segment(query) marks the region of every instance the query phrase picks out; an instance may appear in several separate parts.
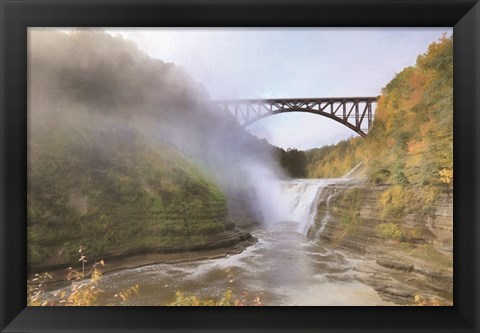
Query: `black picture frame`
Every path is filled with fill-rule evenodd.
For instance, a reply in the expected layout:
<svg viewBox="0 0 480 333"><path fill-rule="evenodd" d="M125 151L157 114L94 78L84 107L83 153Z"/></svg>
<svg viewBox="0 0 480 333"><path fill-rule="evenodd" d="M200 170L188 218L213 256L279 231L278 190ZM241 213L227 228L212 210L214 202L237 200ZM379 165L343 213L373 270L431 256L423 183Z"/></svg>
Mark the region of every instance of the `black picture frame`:
<svg viewBox="0 0 480 333"><path fill-rule="evenodd" d="M0 328L2 332L102 332L106 331L127 332L191 332L195 331L244 332L268 331L321 332L407 331L412 332L479 332L479 241L479 169L480 25L480 3L472 0L352 0L322 1L290 0L274 1L260 0L136 1L132 0L104 1L44 1L0 0L1 21L1 82L0 145L1 153L0 186L0 233L1 237L0 296ZM26 209L27 105L26 34L27 28L36 26L88 26L92 27L135 26L207 26L230 27L242 26L259 27L329 26L362 27L432 26L453 27L454 35L454 273L454 307L302 307L222 308L128 307L26 307Z"/></svg>

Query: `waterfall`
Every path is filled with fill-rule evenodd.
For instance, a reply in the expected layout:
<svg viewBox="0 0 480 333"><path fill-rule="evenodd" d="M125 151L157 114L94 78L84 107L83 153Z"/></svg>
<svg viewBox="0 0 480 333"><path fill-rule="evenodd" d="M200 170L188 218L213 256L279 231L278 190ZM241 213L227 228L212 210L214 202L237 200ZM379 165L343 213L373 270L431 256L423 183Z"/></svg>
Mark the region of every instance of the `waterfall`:
<svg viewBox="0 0 480 333"><path fill-rule="evenodd" d="M325 227L331 216L330 215L330 201L333 195L334 194L329 194L326 200L326 213L322 218L321 223L320 221L320 226L317 231L315 235L315 239L318 239L323 231Z"/></svg>
<svg viewBox="0 0 480 333"><path fill-rule="evenodd" d="M314 226L315 222L315 218L317 211L317 204L322 192L326 185L330 184L333 180L317 179L296 179L282 182L278 189L279 191L276 196L277 210L279 218L277 220L289 221L297 223L296 231L306 236L310 228Z"/></svg>

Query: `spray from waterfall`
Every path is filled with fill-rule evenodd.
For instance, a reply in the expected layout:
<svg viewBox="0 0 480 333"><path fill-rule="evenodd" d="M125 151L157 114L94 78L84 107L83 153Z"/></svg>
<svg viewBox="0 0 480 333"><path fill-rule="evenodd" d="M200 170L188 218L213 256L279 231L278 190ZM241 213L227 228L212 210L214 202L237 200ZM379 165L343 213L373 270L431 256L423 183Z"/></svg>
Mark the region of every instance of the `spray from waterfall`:
<svg viewBox="0 0 480 333"><path fill-rule="evenodd" d="M29 106L29 142L37 142L42 135L48 137L57 130L63 128L73 128L81 137L88 141L89 153L93 166L100 158L106 161L113 161L118 154L111 146L121 142L122 152L135 157L136 142L143 147L147 145L153 154L163 154L167 151L174 151L206 173L226 195L239 192L246 195L251 210L259 213L259 220L268 221L276 216L277 205L270 196L269 189L275 188L278 180L284 176L275 157L273 146L253 136L238 125L233 116L212 107L207 91L179 67L148 56L131 43L119 37L113 37L97 29L78 29L66 32L43 28L32 28L28 30ZM29 160L35 162L38 150L32 149ZM233 205L236 201L234 196L226 199Z"/></svg>
<svg viewBox="0 0 480 333"><path fill-rule="evenodd" d="M295 231L306 236L311 228L315 227L315 218L317 214L317 206L319 198L322 196L323 190L331 181L324 179L295 179L295 180L280 181L278 187L271 191L277 207L276 216L270 216L271 223L286 221L295 223L296 227Z"/></svg>
<svg viewBox="0 0 480 333"><path fill-rule="evenodd" d="M296 179L280 181L278 186L271 190L271 197L274 198L278 208L276 211L278 215L270 217L271 223L286 221L295 223L295 231L309 238L315 239L319 239L321 235L332 218L330 211L332 199L335 193L328 186L332 184L339 184L353 181L351 179L342 177L333 179ZM325 205L320 213L317 207Z"/></svg>

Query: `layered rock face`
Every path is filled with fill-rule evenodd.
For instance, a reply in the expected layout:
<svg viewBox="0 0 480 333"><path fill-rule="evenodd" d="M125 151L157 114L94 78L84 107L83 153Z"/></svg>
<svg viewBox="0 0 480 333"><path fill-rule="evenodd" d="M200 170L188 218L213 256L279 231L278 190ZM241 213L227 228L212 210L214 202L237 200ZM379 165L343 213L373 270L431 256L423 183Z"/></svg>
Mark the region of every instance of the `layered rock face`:
<svg viewBox="0 0 480 333"><path fill-rule="evenodd" d="M453 281L453 199L451 194L441 194L435 203L433 211L429 214L421 214L414 212L407 213L403 218L394 220L384 217L379 204L382 194L390 185L374 185L364 182L349 182L351 183L332 184L324 188L318 202L315 230L310 230L309 235L343 251L347 251L363 259L357 267L358 279L370 285L386 298L401 304L423 303L427 305L442 304L450 304L452 299Z"/></svg>
<svg viewBox="0 0 480 333"><path fill-rule="evenodd" d="M89 260L94 261L102 259L109 261L122 259L133 256L140 256L150 254L160 254L183 253L193 251L202 251L215 250L219 253L230 250L239 245L241 249L255 241L250 233L236 229L233 221L228 218L227 206L225 201L220 200L217 202L213 201L198 210L193 210L186 212L179 207L175 210L164 211L153 213L146 207L132 204L123 210L114 210L109 217L109 221L124 220L130 225L129 234L136 237L130 240L117 241L108 239L102 249L101 255L89 255ZM31 245L41 247L46 252L54 253L57 255L45 256L42 261L35 262L29 261L29 270L33 272L62 269L75 264L76 259L63 250L62 243L53 233L50 237L32 240ZM63 242L81 242L81 234L76 238L62 239ZM143 257L137 257L136 263L132 263L132 267L144 265ZM104 234L99 236L100 240L105 238Z"/></svg>

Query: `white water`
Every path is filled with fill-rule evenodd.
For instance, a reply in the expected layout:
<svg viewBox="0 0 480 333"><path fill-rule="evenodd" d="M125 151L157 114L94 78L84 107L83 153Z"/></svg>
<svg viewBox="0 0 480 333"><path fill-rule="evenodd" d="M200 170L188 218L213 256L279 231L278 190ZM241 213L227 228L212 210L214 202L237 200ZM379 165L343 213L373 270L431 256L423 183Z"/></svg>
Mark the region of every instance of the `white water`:
<svg viewBox="0 0 480 333"><path fill-rule="evenodd" d="M234 295L242 295L246 292L254 298L258 297L263 305L394 305L381 299L374 289L357 280L355 267L359 260L337 250L330 249L327 245L315 240L308 240L305 235L314 223L317 204L317 199L326 200L327 212L317 226L317 234L322 231L325 223L329 218L328 210L331 194L322 192L328 184L343 182L347 179L321 180L301 180L281 181L269 189L273 205L276 209L264 215L277 217L249 231L259 240L241 253L222 258L172 264L159 264L133 269L128 269L104 275L99 286L104 292L99 300L99 305L119 305L120 300L113 295L137 283L140 287L140 294L128 300L127 305L163 305L174 300L176 291L180 291L195 295L201 298L219 298L228 290L232 290Z"/></svg>
<svg viewBox="0 0 480 333"><path fill-rule="evenodd" d="M318 201L322 194L325 187L330 184L345 182L347 179L291 179L293 180L281 181L278 186L272 190L278 192L274 194L277 211L276 218L270 217L270 221L276 223L286 221L297 223L296 231L306 236L310 228L314 226L317 212L317 207ZM323 230L325 221L330 217L328 213L323 217L322 222L319 227L320 232ZM327 209L328 209L331 196L327 197Z"/></svg>
<svg viewBox="0 0 480 333"><path fill-rule="evenodd" d="M357 281L355 267L359 261L337 250L330 249L321 243L307 240L303 235L293 231L299 223L279 222L249 230L259 241L241 253L222 258L172 264L159 264L133 269L129 269L105 275L98 287L105 292L101 296L100 305L109 304L117 305L119 301L113 295L135 284L140 285L140 295L128 299L128 305L163 305L174 300L176 290L192 294L204 299L209 298L219 299L226 290L232 290L234 295L241 295L247 291L252 298L258 297L263 305L317 305L335 306L344 305L393 305L381 299L374 289Z"/></svg>
<svg viewBox="0 0 480 333"><path fill-rule="evenodd" d="M320 223L320 225L315 235L315 239L318 239L321 234L325 228L327 223L331 217L330 212L330 201L333 195L334 194L331 194L327 197L326 202L326 213L324 217L322 219Z"/></svg>

